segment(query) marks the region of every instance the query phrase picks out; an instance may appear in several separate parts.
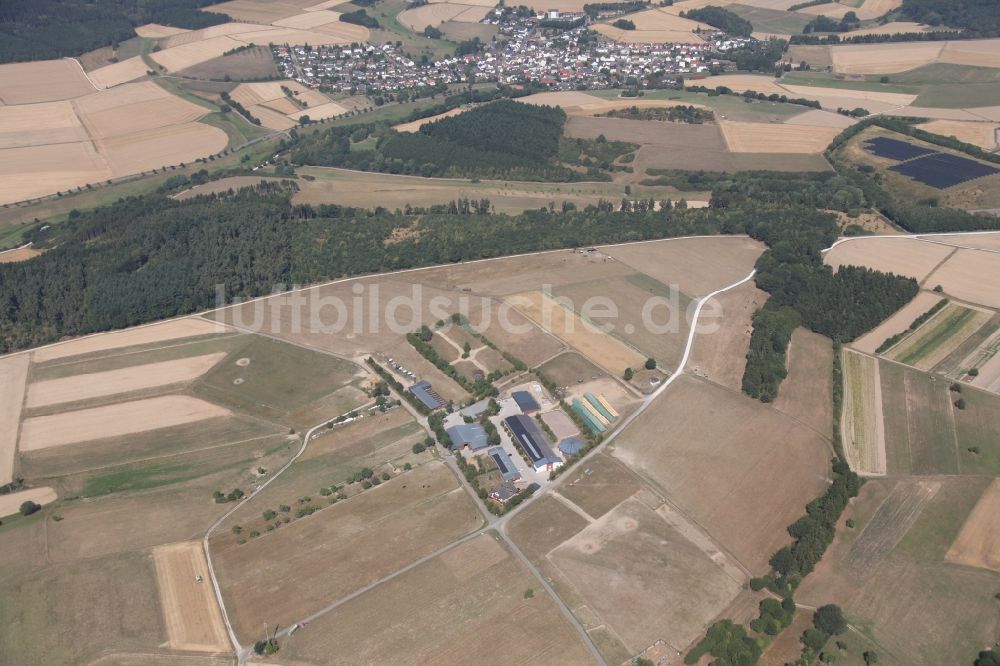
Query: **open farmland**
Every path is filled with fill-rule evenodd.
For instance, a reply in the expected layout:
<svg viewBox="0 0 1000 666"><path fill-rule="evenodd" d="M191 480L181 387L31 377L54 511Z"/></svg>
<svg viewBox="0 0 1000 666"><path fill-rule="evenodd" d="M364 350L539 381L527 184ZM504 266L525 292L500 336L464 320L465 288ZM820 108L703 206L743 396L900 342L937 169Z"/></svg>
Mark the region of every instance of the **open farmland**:
<svg viewBox="0 0 1000 666"><path fill-rule="evenodd" d="M887 472L885 430L882 407L882 393L877 358L845 350L842 357L844 381L844 396L841 429L845 453L852 468L861 475L883 475Z"/></svg>
<svg viewBox="0 0 1000 666"><path fill-rule="evenodd" d="M748 237L713 237L709 238L686 238L616 246L603 248L608 254L619 262L668 286L675 286L682 293L694 298L699 298L740 280L749 274L764 246Z"/></svg>
<svg viewBox="0 0 1000 666"><path fill-rule="evenodd" d="M994 314L988 311L966 307L952 303L947 305L911 334L887 351L887 357L922 370L929 370L934 367L956 349L965 340L988 321Z"/></svg>
<svg viewBox="0 0 1000 666"><path fill-rule="evenodd" d="M823 491L830 452L829 443L813 431L765 405L701 379L684 376L658 399L657 408L645 412L615 441L614 455L656 486L669 499L698 522L751 572L764 572L769 555L789 541L784 528L801 515L802 507ZM710 450L703 447L703 441L714 442Z"/></svg>
<svg viewBox="0 0 1000 666"><path fill-rule="evenodd" d="M839 45L831 47L834 71L843 73L866 74L878 74L902 72L933 63L995 67L1000 50L1000 39L983 40L935 42L915 42Z"/></svg>
<svg viewBox="0 0 1000 666"><path fill-rule="evenodd" d="M957 445L954 419L948 381L887 361L881 361L879 371L881 384L887 455L887 465L889 473L939 474L958 472Z"/></svg>
<svg viewBox="0 0 1000 666"><path fill-rule="evenodd" d="M822 127L791 124L778 124L723 122L720 125L728 150L737 153L765 153L812 154L821 153L842 130L837 127Z"/></svg>
<svg viewBox="0 0 1000 666"><path fill-rule="evenodd" d="M994 479L977 503L963 525L959 535L949 548L945 558L950 562L987 569L1000 572L1000 479Z"/></svg>
<svg viewBox="0 0 1000 666"><path fill-rule="evenodd" d="M196 542L186 542L157 547L153 552L161 603L164 613L169 646L176 650L206 652L223 652L229 650L229 642L212 588L203 581L208 578L208 569L201 543Z"/></svg>
<svg viewBox="0 0 1000 666"><path fill-rule="evenodd" d="M994 151L998 149L997 131L1000 126L994 122L978 122L966 121L934 120L929 122L916 125L917 128L940 135L954 137L961 141L973 144L989 151Z"/></svg>
<svg viewBox="0 0 1000 666"><path fill-rule="evenodd" d="M657 640L663 640L678 649L695 641L706 624L735 598L743 581L732 577L728 571L694 543L671 522L668 509L655 511L636 499L628 499L550 552L547 558L582 598L600 617L629 653L638 653Z"/></svg>
<svg viewBox="0 0 1000 666"><path fill-rule="evenodd" d="M925 313L941 300L940 295L929 291L921 291L916 297L879 325L850 344L852 348L868 354L873 354L886 340L907 330L916 319Z"/></svg>
<svg viewBox="0 0 1000 666"><path fill-rule="evenodd" d="M800 420L825 436L832 438L833 364L833 346L831 340L799 326L793 332L787 353L788 374L780 387L774 406L777 410Z"/></svg>
<svg viewBox="0 0 1000 666"><path fill-rule="evenodd" d="M446 2L442 3L427 4L413 9L404 10L398 17L399 22L414 32L422 32L428 26L440 28L440 24L448 21L467 22L475 23L482 19L490 11L487 7Z"/></svg>
<svg viewBox="0 0 1000 666"><path fill-rule="evenodd" d="M568 666L589 663L591 658L579 638L524 566L493 536L487 533L460 545L325 615L299 631L281 652L289 659L315 664L384 663L400 659L400 654L415 662L447 665L524 663L537 660ZM497 639L504 641L503 650L497 650Z"/></svg>
<svg viewBox="0 0 1000 666"><path fill-rule="evenodd" d="M991 479L983 477L950 478L939 479L868 481L842 520L834 542L813 574L799 587L795 600L808 605L835 603L842 607L848 620L875 642L877 652L896 663L930 666L945 663L969 663L980 649L994 640L997 630L994 593L1000 578L995 572L948 564L945 555ZM856 529L843 528L844 519L854 517Z"/></svg>
<svg viewBox="0 0 1000 666"><path fill-rule="evenodd" d="M49 504L57 499L57 494L52 488L46 487L39 487L0 495L0 517L9 516L18 513L20 507L24 502L31 501L43 506Z"/></svg>
<svg viewBox="0 0 1000 666"><path fill-rule="evenodd" d="M936 284L933 278L927 279L932 271L954 252L954 248L909 238L862 238L842 242L825 254L825 261L835 272L840 266L847 265L864 266L913 278L919 281L927 280L932 284Z"/></svg>
<svg viewBox="0 0 1000 666"><path fill-rule="evenodd" d="M551 297L540 291L518 293L507 298L509 302L547 331L558 337L609 371L615 373L630 367L637 367L646 360L639 352L598 329L592 324L581 319L579 315L568 309Z"/></svg>
<svg viewBox="0 0 1000 666"><path fill-rule="evenodd" d="M0 358L0 485L10 483L13 478L14 466L22 406L29 366L29 357L26 353Z"/></svg>
<svg viewBox="0 0 1000 666"><path fill-rule="evenodd" d="M237 635L246 642L258 638L264 622L288 625L439 548L481 525L480 515L445 465L435 463L418 467L374 489L319 512L239 546L231 536L217 537L212 547L220 581Z"/></svg>
<svg viewBox="0 0 1000 666"><path fill-rule="evenodd" d="M927 282L943 285L945 293L970 302L992 307L1000 307L1000 280L983 279L984 276L1000 274L1000 253L960 249L930 275Z"/></svg>
<svg viewBox="0 0 1000 666"><path fill-rule="evenodd" d="M573 284L554 289L552 295L557 299L566 299L567 306L597 327L611 327L608 332L646 355L670 366L676 365L685 347L689 325L691 299L686 295L643 274L638 273L629 275ZM605 312L603 304L613 304L609 318L597 316Z"/></svg>
<svg viewBox="0 0 1000 666"><path fill-rule="evenodd" d="M734 390L740 390L752 331L752 315L768 299L768 294L758 289L752 281L717 296L711 300L718 306L714 308L707 304L702 310L701 317L705 318L695 339L688 367L692 373Z"/></svg>
<svg viewBox="0 0 1000 666"><path fill-rule="evenodd" d="M189 162L222 151L229 142L223 130L198 122L207 112L205 108L176 96L151 81L122 84L106 90L82 92L71 100L46 102L37 95L20 104L0 106L0 118L5 122L0 138L0 156L6 157L0 170L4 183L0 190L0 202L10 202L33 198L166 166Z"/></svg>
<svg viewBox="0 0 1000 666"><path fill-rule="evenodd" d="M635 30L625 30L606 23L597 24L595 30L604 36L615 41L631 43L648 43L669 42L693 44L699 44L705 41L694 31L700 29L711 29L711 27L699 22L681 17L658 8L627 15L635 25Z"/></svg>

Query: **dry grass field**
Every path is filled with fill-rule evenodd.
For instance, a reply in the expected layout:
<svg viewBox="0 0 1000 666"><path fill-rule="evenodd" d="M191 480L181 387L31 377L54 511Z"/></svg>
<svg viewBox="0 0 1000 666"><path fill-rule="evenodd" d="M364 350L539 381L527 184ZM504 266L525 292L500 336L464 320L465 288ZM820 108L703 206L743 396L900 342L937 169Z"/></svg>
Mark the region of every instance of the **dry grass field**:
<svg viewBox="0 0 1000 666"><path fill-rule="evenodd" d="M837 128L842 130L854 124L856 120L846 116L825 110L814 109L788 118L785 122L786 125L800 125L812 127L831 128Z"/></svg>
<svg viewBox="0 0 1000 666"><path fill-rule="evenodd" d="M42 254L42 251L27 247L22 247L12 250L0 252L0 264L11 263L17 263L26 261Z"/></svg>
<svg viewBox="0 0 1000 666"><path fill-rule="evenodd" d="M841 417L841 429L845 454L853 470L864 475L884 475L887 471L885 427L882 408L882 395L878 361L872 357L845 350L842 358L844 378L844 388L843 413Z"/></svg>
<svg viewBox="0 0 1000 666"><path fill-rule="evenodd" d="M188 32L186 29L152 23L135 27L135 31L139 36L154 39L158 39Z"/></svg>
<svg viewBox="0 0 1000 666"><path fill-rule="evenodd" d="M683 238L602 248L619 262L647 275L665 285L675 285L684 294L697 298L740 280L749 274L764 246L748 237L712 237L708 238Z"/></svg>
<svg viewBox="0 0 1000 666"><path fill-rule="evenodd" d="M927 277L956 249L911 238L874 238L870 237L841 243L825 254L825 262L835 271L842 265L864 266L913 278L921 282L926 279L931 285L939 283L935 279Z"/></svg>
<svg viewBox="0 0 1000 666"><path fill-rule="evenodd" d="M916 297L879 325L851 343L851 347L867 354L874 354L877 348L889 338L907 330L915 319L926 312L941 300L941 295L930 291L921 291Z"/></svg>
<svg viewBox="0 0 1000 666"><path fill-rule="evenodd" d="M628 499L550 552L547 558L606 625L608 630L634 655L658 640L664 640L677 649L682 649L697 639L704 627L735 598L743 581L734 578L671 522L671 518L634 499Z"/></svg>
<svg viewBox="0 0 1000 666"><path fill-rule="evenodd" d="M547 331L561 339L612 373L617 373L629 367L636 367L644 362L645 358L637 351L598 329L592 324L583 320L579 315L563 306L555 299L540 291L515 293L506 300Z"/></svg>
<svg viewBox="0 0 1000 666"><path fill-rule="evenodd" d="M902 72L935 62L953 64L988 67L995 66L1000 55L1000 40L995 39L963 41L899 43L862 44L830 46L834 71L842 73L863 74L881 74Z"/></svg>
<svg viewBox="0 0 1000 666"><path fill-rule="evenodd" d="M229 642L210 581L204 553L200 542L183 542L154 548L152 555L156 570L160 601L167 630L169 647L176 650L202 652L223 652L229 650Z"/></svg>
<svg viewBox="0 0 1000 666"><path fill-rule="evenodd" d="M832 419L833 382L832 377L833 349L831 340L799 326L794 331L787 352L787 364L788 374L780 387L778 395L773 404L776 409L802 422L827 437L832 438Z"/></svg>
<svg viewBox="0 0 1000 666"><path fill-rule="evenodd" d="M237 635L245 642L257 639L265 622L286 626L441 547L481 525L481 516L444 464L434 463L421 466L368 491L239 546L229 535L217 537L212 547L219 579Z"/></svg>
<svg viewBox="0 0 1000 666"><path fill-rule="evenodd" d="M946 293L969 302L996 308L1000 306L1000 280L984 280L983 276L1000 274L1000 253L959 249L928 277L927 282L931 284L942 284Z"/></svg>
<svg viewBox="0 0 1000 666"><path fill-rule="evenodd" d="M552 296L563 301L580 316L596 326L609 328L608 333L649 357L669 366L675 365L683 352L690 326L690 310L691 300L688 296L641 273L578 283L553 289Z"/></svg>
<svg viewBox="0 0 1000 666"><path fill-rule="evenodd" d="M789 541L785 528L801 515L803 506L823 491L831 448L822 437L772 408L704 380L685 376L659 398L655 409L646 411L615 441L614 455L655 485L662 493L700 524L752 572L765 572L770 554Z"/></svg>
<svg viewBox="0 0 1000 666"><path fill-rule="evenodd" d="M30 363L28 354L19 354L0 358L0 485L10 483L13 476L21 414L27 376Z"/></svg>
<svg viewBox="0 0 1000 666"><path fill-rule="evenodd" d="M487 7L468 4L461 4L449 2L443 2L420 6L416 8L404 10L398 17L399 22L415 32L422 32L426 26L439 27L442 22L453 21L479 22L489 11Z"/></svg>
<svg viewBox="0 0 1000 666"><path fill-rule="evenodd" d="M297 124L297 119L303 115L308 115L313 121L341 115L348 109L332 101L320 92L307 88L296 82L287 80L282 81L246 83L237 86L231 93L232 98L261 120L264 126L277 130L286 129ZM291 98L282 88L292 91Z"/></svg>
<svg viewBox="0 0 1000 666"><path fill-rule="evenodd" d="M44 416L31 417L23 420L19 446L20 450L28 452L94 440L136 434L229 415L228 411L221 407L191 397L178 395L152 398Z"/></svg>
<svg viewBox="0 0 1000 666"><path fill-rule="evenodd" d="M491 534L483 534L431 560L310 623L282 644L282 657L304 664L335 664L405 662L448 665L524 663L538 661L569 666L590 663L592 659L579 638L533 577Z"/></svg>
<svg viewBox="0 0 1000 666"><path fill-rule="evenodd" d="M949 562L1000 572L1000 479L994 479L977 503L963 525L960 533L947 551L946 558Z"/></svg>
<svg viewBox="0 0 1000 666"><path fill-rule="evenodd" d="M688 366L692 373L734 390L740 390L752 331L752 315L768 299L768 293L759 290L752 281L712 298L717 308L703 307L699 321L705 318L695 339Z"/></svg>

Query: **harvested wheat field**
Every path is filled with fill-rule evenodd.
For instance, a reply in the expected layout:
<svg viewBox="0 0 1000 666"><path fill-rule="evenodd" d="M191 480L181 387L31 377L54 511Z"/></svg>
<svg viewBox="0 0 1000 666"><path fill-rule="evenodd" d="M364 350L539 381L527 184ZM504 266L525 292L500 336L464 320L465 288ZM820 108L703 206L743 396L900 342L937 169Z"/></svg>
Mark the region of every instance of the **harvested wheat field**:
<svg viewBox="0 0 1000 666"><path fill-rule="evenodd" d="M174 360L146 364L115 370L77 375L56 379L34 382L29 385L25 405L28 409L62 403L84 400L188 382L204 374L225 356L225 351Z"/></svg>
<svg viewBox="0 0 1000 666"><path fill-rule="evenodd" d="M22 247L17 249L0 252L0 264L9 263L17 263L26 261L42 254L40 250L28 247Z"/></svg>
<svg viewBox="0 0 1000 666"><path fill-rule="evenodd" d="M768 294L757 288L753 280L738 287L713 297L702 310L699 320L699 332L694 341L688 367L692 373L734 390L740 390L752 331L752 314L767 301Z"/></svg>
<svg viewBox="0 0 1000 666"><path fill-rule="evenodd" d="M752 123L720 121L720 126L728 148L731 152L752 153L821 153L842 130L835 127L822 127L767 123Z"/></svg>
<svg viewBox="0 0 1000 666"><path fill-rule="evenodd" d="M742 93L747 90L768 94L788 94L787 90L776 82L773 76L746 74L725 74L695 81L687 81L688 86L704 86L710 88L722 86L727 87L736 92Z"/></svg>
<svg viewBox="0 0 1000 666"><path fill-rule="evenodd" d="M624 30L609 24L596 24L595 30L605 36L616 41L630 43L680 43L699 44L705 41L693 31L699 29L713 29L705 24L657 9L648 10L628 15L628 19L634 22L636 30Z"/></svg>
<svg viewBox="0 0 1000 666"><path fill-rule="evenodd" d="M271 22L272 25L280 27L302 29L311 29L320 26L339 21L340 13L332 11L322 11L318 12L308 12L279 19Z"/></svg>
<svg viewBox="0 0 1000 666"><path fill-rule="evenodd" d="M897 43L856 44L832 46L830 49L833 63L833 71L841 73L866 74L878 74L902 72L937 61L947 42L902 42Z"/></svg>
<svg viewBox="0 0 1000 666"><path fill-rule="evenodd" d="M121 330L98 334L54 344L34 350L32 356L34 363L42 363L68 357L123 348L197 336L223 333L229 330L224 324L195 317L186 317L164 322Z"/></svg>
<svg viewBox="0 0 1000 666"><path fill-rule="evenodd" d="M459 107L440 114L393 126L393 129L399 132L406 132L410 133L417 132L424 125L440 119L459 115L474 107Z"/></svg>
<svg viewBox="0 0 1000 666"><path fill-rule="evenodd" d="M872 357L845 350L842 356L844 379L843 413L841 419L841 428L845 453L849 464L857 473L865 475L884 475L887 469L886 462L885 429L882 408L882 396L878 361Z"/></svg>
<svg viewBox="0 0 1000 666"><path fill-rule="evenodd" d="M818 109L814 109L791 117L784 121L786 125L797 125L814 127L835 128L842 130L856 123L858 120L837 113Z"/></svg>
<svg viewBox="0 0 1000 666"><path fill-rule="evenodd" d="M7 484L12 480L23 400L30 358L28 354L18 354L0 358L0 485Z"/></svg>
<svg viewBox="0 0 1000 666"><path fill-rule="evenodd" d="M205 10L208 11L225 14L237 21L246 21L257 23L269 24L275 21L302 13L303 8L289 2L258 0L233 0L210 6Z"/></svg>
<svg viewBox="0 0 1000 666"><path fill-rule="evenodd" d="M508 297L507 301L547 331L558 337L610 372L616 374L621 372L626 368L640 366L646 359L640 353L617 339L598 330L583 320L575 313L563 307L555 300L540 291L518 293Z"/></svg>
<svg viewBox="0 0 1000 666"><path fill-rule="evenodd" d="M915 319L926 312L941 299L941 295L928 291L921 291L916 297L879 325L853 342L851 347L867 354L874 354L877 348L883 344L888 338L906 331Z"/></svg>
<svg viewBox="0 0 1000 666"><path fill-rule="evenodd" d="M88 139L87 132L76 115L70 101L55 101L42 103L6 106L0 106L0 149L15 148L83 141Z"/></svg>
<svg viewBox="0 0 1000 666"><path fill-rule="evenodd" d="M951 235L934 235L929 237L936 241L946 243L965 248L976 248L990 250L1000 250L1000 232L984 232L982 233Z"/></svg>
<svg viewBox="0 0 1000 666"><path fill-rule="evenodd" d="M800 326L794 330L787 348L787 376L781 384L776 398L773 403L775 409L801 421L827 437L833 437L833 393L832 372L834 357L832 341L828 338Z"/></svg>
<svg viewBox="0 0 1000 666"><path fill-rule="evenodd" d="M81 121L95 140L123 137L131 138L138 133L159 128L189 124L206 114L205 108L171 94L151 81L123 85L103 93L99 93L76 100L74 104ZM145 161L156 160L159 156L150 156ZM174 163L161 161L160 165Z"/></svg>
<svg viewBox="0 0 1000 666"><path fill-rule="evenodd" d="M945 136L951 136L967 143L971 143L989 151L997 150L998 146L997 137L997 131L1000 127L996 122L977 122L946 120L935 120L914 126L919 129Z"/></svg>
<svg viewBox="0 0 1000 666"><path fill-rule="evenodd" d="M863 266L914 278L922 282L931 272L955 250L949 247L925 242L917 239L902 237L870 237L841 243L825 254L825 263L831 266L835 272L842 265Z"/></svg>
<svg viewBox="0 0 1000 666"><path fill-rule="evenodd" d="M928 284L941 284L944 288L945 293L970 302L995 308L1000 307L1000 279L995 279L1000 273L1000 253L959 249L927 279Z"/></svg>
<svg viewBox="0 0 1000 666"><path fill-rule="evenodd" d="M200 543L192 541L159 546L153 549L152 556L155 566L160 600L168 636L168 646L173 650L204 652L223 652L229 650L229 643L209 577L207 563Z"/></svg>
<svg viewBox="0 0 1000 666"><path fill-rule="evenodd" d="M0 517L11 515L17 513L22 503L27 501L31 501L44 506L58 499L57 493L51 487L38 487L2 495L0 495Z"/></svg>
<svg viewBox="0 0 1000 666"><path fill-rule="evenodd" d="M951 562L1000 572L1000 479L995 479L983 494L966 520L958 537L947 551L946 559Z"/></svg>
<svg viewBox="0 0 1000 666"><path fill-rule="evenodd" d="M71 99L96 91L79 64L73 59L62 59L0 65L0 102L7 105L27 104Z"/></svg>
<svg viewBox="0 0 1000 666"><path fill-rule="evenodd" d="M164 49L149 55L154 61L169 71L178 71L221 56L226 52L241 46L242 42L237 41L227 36L223 35L206 39L194 40ZM188 37L193 32L181 36Z"/></svg>
<svg viewBox="0 0 1000 666"><path fill-rule="evenodd" d="M145 76L149 68L140 55L126 60L101 67L90 72L89 76L92 82L100 88L110 88Z"/></svg>
<svg viewBox="0 0 1000 666"><path fill-rule="evenodd" d="M722 236L707 238L682 238L601 248L618 261L667 285L676 285L682 293L697 298L738 281L749 274L763 249L763 245L747 237Z"/></svg>
<svg viewBox="0 0 1000 666"><path fill-rule="evenodd" d="M111 177L112 172L91 142L80 142L20 147L0 150L0 203L5 203L30 199L89 184L99 183Z"/></svg>
<svg viewBox="0 0 1000 666"><path fill-rule="evenodd" d="M158 39L184 33L190 31L186 29L152 23L136 27L135 31L139 36L154 39Z"/></svg>
<svg viewBox="0 0 1000 666"><path fill-rule="evenodd" d="M946 42L939 59L940 62L963 65L987 67L1000 67L1000 39L987 39L985 40L958 40Z"/></svg>
<svg viewBox="0 0 1000 666"><path fill-rule="evenodd" d="M190 163L202 156L221 152L229 142L224 131L201 123L193 122L168 127L156 128L133 134L105 139L98 142L98 147L105 155L106 162L115 176L122 176L172 164Z"/></svg>
<svg viewBox="0 0 1000 666"><path fill-rule="evenodd" d="M133 434L195 422L228 415L228 410L196 398L180 395L170 395L26 419L22 424L20 447L21 451L31 451L101 439Z"/></svg>
<svg viewBox="0 0 1000 666"><path fill-rule="evenodd" d="M416 8L406 10L399 14L398 19L403 25L416 32L420 32L427 26L437 27L443 22L451 20L470 9L472 5L456 4L447 2L424 5ZM485 15L485 8L481 8Z"/></svg>
<svg viewBox="0 0 1000 666"><path fill-rule="evenodd" d="M825 88L818 86L806 86L782 84L791 96L822 100L823 97L836 97L871 102L879 102L894 106L906 106L913 103L918 95L874 91L856 90L845 88Z"/></svg>
<svg viewBox="0 0 1000 666"><path fill-rule="evenodd" d="M864 0L863 4L854 10L857 16L862 20L866 20L875 19L883 16L889 12L899 8L903 0ZM849 1L842 3L850 7L854 7L855 3Z"/></svg>

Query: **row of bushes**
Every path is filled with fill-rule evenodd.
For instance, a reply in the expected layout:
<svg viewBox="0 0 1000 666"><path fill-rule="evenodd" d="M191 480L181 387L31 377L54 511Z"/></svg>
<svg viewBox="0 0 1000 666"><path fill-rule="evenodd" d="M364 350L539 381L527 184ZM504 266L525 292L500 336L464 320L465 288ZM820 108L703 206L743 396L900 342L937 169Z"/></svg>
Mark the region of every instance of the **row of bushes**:
<svg viewBox="0 0 1000 666"><path fill-rule="evenodd" d="M943 298L928 310L916 318L907 329L890 337L886 340L876 349L876 353L882 353L892 347L905 337L914 331L949 303L949 299Z"/></svg>
<svg viewBox="0 0 1000 666"><path fill-rule="evenodd" d="M754 99L762 101L777 102L805 106L818 109L822 107L819 101L802 98L790 98L784 94L780 95L776 93L768 94L751 90L747 90L741 93L735 91L726 86L718 86L711 88L704 86L697 85L693 86L686 86L686 90L693 92L697 92L706 93L710 96L723 95L736 95L744 97L746 99Z"/></svg>
<svg viewBox="0 0 1000 666"><path fill-rule="evenodd" d="M365 360L373 370L381 377L400 395L420 413L426 416L431 411L415 396L404 388L400 382L389 372L370 357Z"/></svg>

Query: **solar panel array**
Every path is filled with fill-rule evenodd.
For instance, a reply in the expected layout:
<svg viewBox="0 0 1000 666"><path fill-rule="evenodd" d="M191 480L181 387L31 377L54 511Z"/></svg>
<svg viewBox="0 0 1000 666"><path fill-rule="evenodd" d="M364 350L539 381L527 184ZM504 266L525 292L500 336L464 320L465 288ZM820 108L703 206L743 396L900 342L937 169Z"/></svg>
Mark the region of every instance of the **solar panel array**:
<svg viewBox="0 0 1000 666"><path fill-rule="evenodd" d="M935 151L906 142L886 137L876 137L865 142L865 149L869 152L877 156L897 161L907 160L924 155L933 154Z"/></svg>
<svg viewBox="0 0 1000 666"><path fill-rule="evenodd" d="M971 180L996 173L1000 173L1000 169L969 159L946 153L933 153L928 155L890 167L893 170L932 187L943 189Z"/></svg>

